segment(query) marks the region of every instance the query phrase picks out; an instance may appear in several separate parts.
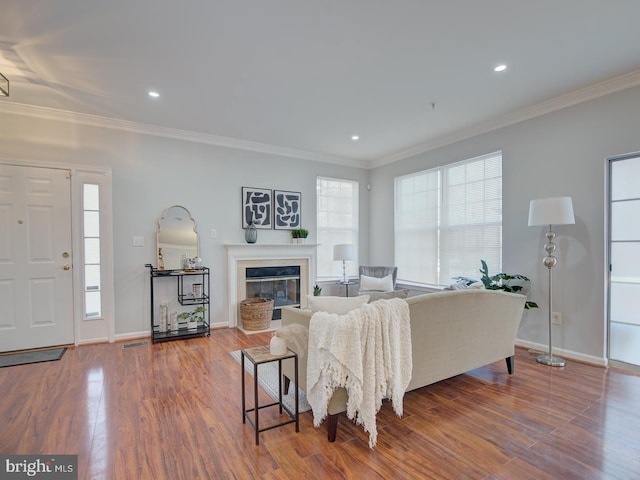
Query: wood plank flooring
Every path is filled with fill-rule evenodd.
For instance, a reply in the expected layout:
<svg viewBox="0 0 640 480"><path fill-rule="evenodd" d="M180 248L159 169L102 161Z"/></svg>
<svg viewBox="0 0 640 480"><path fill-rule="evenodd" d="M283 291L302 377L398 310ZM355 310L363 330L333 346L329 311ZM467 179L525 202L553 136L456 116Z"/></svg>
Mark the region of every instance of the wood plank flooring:
<svg viewBox="0 0 640 480"><path fill-rule="evenodd" d="M569 361L562 370L538 364L526 350L517 349L514 376L508 376L502 361L406 394L403 418L397 418L386 401L378 415L378 443L375 449L368 449L368 434L342 416L336 443L327 443L325 428L314 429L311 411L301 415L299 434L293 424L262 433L257 447L251 426L242 424L240 366L228 355L228 351L269 343L269 334L246 335L235 329L214 330L210 337L123 349L121 344L102 344L69 349L60 361L0 369L0 454L78 454L80 479L355 479L581 479L640 479L640 376Z"/></svg>

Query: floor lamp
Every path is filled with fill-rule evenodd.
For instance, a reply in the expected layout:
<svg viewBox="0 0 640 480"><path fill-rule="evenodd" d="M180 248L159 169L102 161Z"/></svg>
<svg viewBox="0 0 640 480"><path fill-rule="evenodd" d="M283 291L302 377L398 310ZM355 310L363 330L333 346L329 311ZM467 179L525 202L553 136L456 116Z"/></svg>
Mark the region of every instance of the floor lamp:
<svg viewBox="0 0 640 480"><path fill-rule="evenodd" d="M346 260L355 260L355 249L354 245L350 244L338 244L334 245L333 252L333 259L335 260L342 261L343 274L343 278L342 283L347 285L348 281L346 275Z"/></svg>
<svg viewBox="0 0 640 480"><path fill-rule="evenodd" d="M555 197L533 200L530 202L528 223L529 226L535 226L548 225L548 231L546 234L547 241L544 246L547 255L543 258L543 265L548 268L548 307L549 341L548 354L541 354L536 358L537 362L547 365L557 367L562 367L566 365L563 359L553 356L552 345L552 269L557 263L557 259L553 254L557 247L553 241L556 235L552 230L552 225L575 224L575 221L571 197Z"/></svg>

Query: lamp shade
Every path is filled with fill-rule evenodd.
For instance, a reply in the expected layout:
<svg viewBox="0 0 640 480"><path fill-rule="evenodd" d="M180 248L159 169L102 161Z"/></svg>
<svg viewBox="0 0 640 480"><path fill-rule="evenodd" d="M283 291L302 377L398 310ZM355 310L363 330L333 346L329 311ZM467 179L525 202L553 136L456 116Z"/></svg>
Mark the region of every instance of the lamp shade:
<svg viewBox="0 0 640 480"><path fill-rule="evenodd" d="M575 224L575 221L571 197L554 197L552 198L547 198L531 200L529 209L528 226L552 225Z"/></svg>
<svg viewBox="0 0 640 480"><path fill-rule="evenodd" d="M333 246L333 260L355 260L355 249L354 245L350 244L338 244Z"/></svg>

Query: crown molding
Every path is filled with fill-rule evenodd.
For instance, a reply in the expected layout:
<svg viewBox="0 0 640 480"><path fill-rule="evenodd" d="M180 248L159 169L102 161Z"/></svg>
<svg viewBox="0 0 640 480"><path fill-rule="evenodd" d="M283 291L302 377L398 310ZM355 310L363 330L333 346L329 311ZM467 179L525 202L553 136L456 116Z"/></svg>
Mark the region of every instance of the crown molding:
<svg viewBox="0 0 640 480"><path fill-rule="evenodd" d="M400 152L374 160L369 164L369 168L375 168L399 161L479 135L550 113L572 106L640 85L640 69L603 81L519 110L505 114L437 138Z"/></svg>
<svg viewBox="0 0 640 480"><path fill-rule="evenodd" d="M470 138L588 101L640 85L640 69L612 78L519 110L467 127L393 154L368 161L331 155L221 136L188 131L177 129L46 107L3 101L2 106L3 113L7 113L45 120L65 122L95 127L198 143L265 154L367 169L372 169L396 162Z"/></svg>
<svg viewBox="0 0 640 480"><path fill-rule="evenodd" d="M146 124L47 107L11 102L2 102L2 112L44 120L64 122L145 135L155 136L222 147L300 159L360 168L368 168L369 164L367 161L329 155L319 153L226 137Z"/></svg>

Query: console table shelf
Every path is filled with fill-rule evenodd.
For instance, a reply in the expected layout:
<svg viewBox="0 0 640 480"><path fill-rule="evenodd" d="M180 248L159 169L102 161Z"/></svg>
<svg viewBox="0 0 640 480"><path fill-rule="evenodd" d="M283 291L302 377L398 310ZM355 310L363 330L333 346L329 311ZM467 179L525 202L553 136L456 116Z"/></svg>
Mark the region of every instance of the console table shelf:
<svg viewBox="0 0 640 480"><path fill-rule="evenodd" d="M210 336L210 282L209 278L210 270L206 266L195 270L160 270L146 263L150 276L150 297L151 305L150 312L151 335L152 343L171 340L191 338L199 336ZM177 286L177 293L176 297L180 305L185 306L195 305L204 307L204 322L196 327L190 329L185 326L176 330L169 330L161 332L155 322L154 284L157 279L175 277ZM201 283L203 292L197 297L185 290L185 286L189 289L195 283Z"/></svg>

